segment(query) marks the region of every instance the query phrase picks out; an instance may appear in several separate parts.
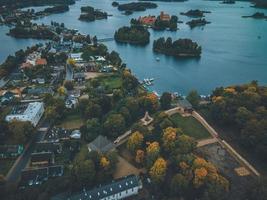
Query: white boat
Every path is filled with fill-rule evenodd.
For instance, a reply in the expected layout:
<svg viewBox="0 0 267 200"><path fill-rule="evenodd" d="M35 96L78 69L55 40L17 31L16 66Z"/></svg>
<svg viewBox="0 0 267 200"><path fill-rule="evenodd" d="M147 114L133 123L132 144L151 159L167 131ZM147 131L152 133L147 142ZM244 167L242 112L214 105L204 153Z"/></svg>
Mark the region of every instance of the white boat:
<svg viewBox="0 0 267 200"><path fill-rule="evenodd" d="M160 58L158 57L157 56L156 61L160 61Z"/></svg>

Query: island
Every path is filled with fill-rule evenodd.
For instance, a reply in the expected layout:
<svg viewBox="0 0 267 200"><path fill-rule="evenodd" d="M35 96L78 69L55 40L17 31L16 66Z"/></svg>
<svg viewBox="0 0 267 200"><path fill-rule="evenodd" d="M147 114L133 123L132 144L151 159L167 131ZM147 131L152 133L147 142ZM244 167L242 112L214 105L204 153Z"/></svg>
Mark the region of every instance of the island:
<svg viewBox="0 0 267 200"><path fill-rule="evenodd" d="M212 23L208 21L207 22L205 18L200 18L202 19L194 19L186 23L186 24L190 26L191 29L196 27L199 26L206 26L204 25Z"/></svg>
<svg viewBox="0 0 267 200"><path fill-rule="evenodd" d="M115 32L114 37L115 41L117 42L133 44L141 45L145 45L149 43L150 34L148 30L145 27L141 26L131 26L129 27L125 26L120 28Z"/></svg>
<svg viewBox="0 0 267 200"><path fill-rule="evenodd" d="M177 29L178 17L174 15L170 16L170 15L165 13L162 11L158 17L149 15L147 16L140 17L137 19L131 19L131 24L134 25L143 26L147 27L152 28L155 30L161 30L159 31L165 30L176 31Z"/></svg>
<svg viewBox="0 0 267 200"><path fill-rule="evenodd" d="M58 36L57 33L52 30L47 26L43 25L41 25L33 24L29 26L17 25L14 28L10 29L8 34L6 34L16 38L23 38L28 39L26 38L39 39L58 40Z"/></svg>
<svg viewBox="0 0 267 200"><path fill-rule="evenodd" d="M87 21L89 22L97 20L106 19L107 19L108 15L107 13L97 9L92 8L94 7L88 6L84 6L86 7L81 7L81 12L82 12L79 18L79 20L83 21Z"/></svg>
<svg viewBox="0 0 267 200"><path fill-rule="evenodd" d="M254 13L253 15L247 16L242 16L243 18L247 18L262 19L267 19L267 17L264 13L258 12Z"/></svg>
<svg viewBox="0 0 267 200"><path fill-rule="evenodd" d="M112 3L113 8L114 7L118 7L119 5L119 3L115 1L113 2Z"/></svg>
<svg viewBox="0 0 267 200"><path fill-rule="evenodd" d="M153 46L153 51L157 53L161 53L163 54L172 56L177 57L199 57L201 56L202 48L195 42L194 42L190 39L179 39L175 41L171 41L173 40L169 37L165 40L165 39L166 38L162 37L154 41Z"/></svg>
<svg viewBox="0 0 267 200"><path fill-rule="evenodd" d="M251 7L262 8L266 9L267 7L267 1L261 0L257 0L252 2L255 4Z"/></svg>
<svg viewBox="0 0 267 200"><path fill-rule="evenodd" d="M220 3L225 4L235 4L235 0L224 0Z"/></svg>
<svg viewBox="0 0 267 200"><path fill-rule="evenodd" d="M67 5L57 5L57 6L45 8L44 10L36 13L36 15L45 15L52 14L61 13L69 11L69 6Z"/></svg>
<svg viewBox="0 0 267 200"><path fill-rule="evenodd" d="M194 10L190 10L186 12L182 12L179 14L184 15L190 17L204 17L204 14L207 13L212 13L209 11L202 11L198 9Z"/></svg>
<svg viewBox="0 0 267 200"><path fill-rule="evenodd" d="M146 9L150 9L157 8L157 4L149 2L134 2L130 3L122 4L118 5L118 10L121 11L132 11L130 12L139 11L145 11Z"/></svg>

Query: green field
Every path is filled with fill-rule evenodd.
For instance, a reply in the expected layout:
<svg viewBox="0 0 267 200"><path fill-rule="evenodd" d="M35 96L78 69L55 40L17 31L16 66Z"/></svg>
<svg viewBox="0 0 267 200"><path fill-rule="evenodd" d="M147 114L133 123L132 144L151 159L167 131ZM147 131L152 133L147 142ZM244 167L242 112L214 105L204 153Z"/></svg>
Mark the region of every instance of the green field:
<svg viewBox="0 0 267 200"><path fill-rule="evenodd" d="M211 137L208 131L194 118L190 116L191 117L183 117L179 114L175 114L171 116L171 119L175 125L177 127L181 128L185 134L190 136L193 137L198 140L201 139L205 139Z"/></svg>
<svg viewBox="0 0 267 200"><path fill-rule="evenodd" d="M70 115L65 118L58 126L59 127L61 127L65 129L79 129L84 123L83 119L82 118L79 114L75 115Z"/></svg>
<svg viewBox="0 0 267 200"><path fill-rule="evenodd" d="M122 80L121 77L120 77L116 75L108 75L106 76L101 76L97 78L99 81L100 85L104 87L107 90L111 90L119 88L121 88L122 84Z"/></svg>

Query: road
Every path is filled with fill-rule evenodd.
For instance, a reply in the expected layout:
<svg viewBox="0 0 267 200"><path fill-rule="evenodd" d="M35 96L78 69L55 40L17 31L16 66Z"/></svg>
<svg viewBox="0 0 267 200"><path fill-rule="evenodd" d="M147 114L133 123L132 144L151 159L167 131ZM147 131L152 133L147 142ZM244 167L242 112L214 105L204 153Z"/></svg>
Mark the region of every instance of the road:
<svg viewBox="0 0 267 200"><path fill-rule="evenodd" d="M65 80L70 81L74 80L73 79L73 72L74 74L72 66L68 64L66 66L66 75Z"/></svg>
<svg viewBox="0 0 267 200"><path fill-rule="evenodd" d="M15 182L19 179L21 171L26 167L28 162L29 162L31 154L34 150L36 142L38 142L42 141L46 133L46 131L37 131L35 134L34 138L26 145L24 150L22 154L18 157L14 164L6 176L6 180L9 182ZM45 123L46 122L41 122L41 125L38 127L44 127Z"/></svg>

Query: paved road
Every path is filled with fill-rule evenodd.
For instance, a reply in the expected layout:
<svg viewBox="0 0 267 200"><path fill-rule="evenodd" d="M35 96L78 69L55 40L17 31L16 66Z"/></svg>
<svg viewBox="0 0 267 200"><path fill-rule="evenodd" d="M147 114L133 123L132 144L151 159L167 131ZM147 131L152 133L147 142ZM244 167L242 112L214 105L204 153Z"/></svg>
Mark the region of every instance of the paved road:
<svg viewBox="0 0 267 200"><path fill-rule="evenodd" d="M71 81L72 79L73 81L73 69L71 65L67 64L66 67L66 75L65 80Z"/></svg>
<svg viewBox="0 0 267 200"><path fill-rule="evenodd" d="M26 146L23 153L19 156L14 164L6 176L6 180L9 182L16 182L19 178L21 171L26 167L28 162L29 162L31 154L34 150L36 142L38 142L42 141L46 133L46 131L37 131L34 137ZM39 126L39 128L44 126L45 124L45 122L41 122L43 126Z"/></svg>

